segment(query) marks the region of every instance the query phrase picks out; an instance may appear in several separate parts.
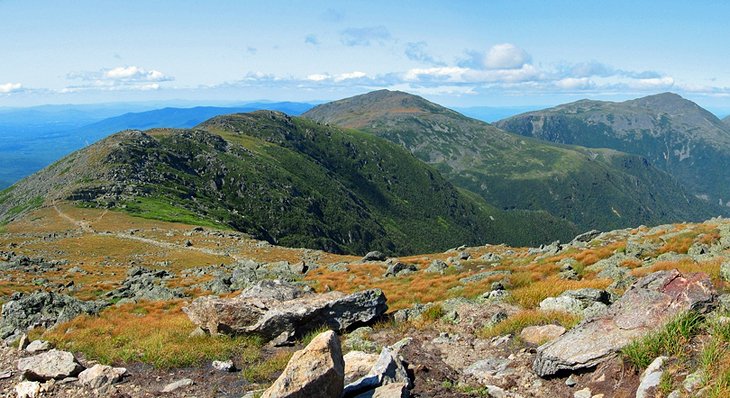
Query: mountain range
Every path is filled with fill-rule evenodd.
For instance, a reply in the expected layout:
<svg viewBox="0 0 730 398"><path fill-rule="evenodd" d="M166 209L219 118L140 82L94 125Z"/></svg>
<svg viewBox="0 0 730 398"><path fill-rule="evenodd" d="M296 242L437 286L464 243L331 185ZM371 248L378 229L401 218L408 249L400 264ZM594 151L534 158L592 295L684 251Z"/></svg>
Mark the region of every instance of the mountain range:
<svg viewBox="0 0 730 398"><path fill-rule="evenodd" d="M188 108L168 107L160 109L148 109L149 105L121 104L117 105L81 106L49 106L24 109L0 109L0 139L3 143L0 147L0 189L4 188L74 151L89 145L113 133L127 129L146 129L160 127L190 128L214 116L242 112L249 112L262 109L277 110L292 115L298 115L312 107L312 104L291 102L256 102L233 107L194 107Z"/></svg>
<svg viewBox="0 0 730 398"><path fill-rule="evenodd" d="M543 210L573 223L580 229L612 229L635 225L707 218L716 215L721 210L693 196L665 172L656 167L644 157L608 149L591 149L583 147L560 145L507 132L487 123L475 120L411 94L382 90L317 106L302 115L317 121L366 131L405 147L420 159L434 166L456 185L477 194L493 205L503 209Z"/></svg>
<svg viewBox="0 0 730 398"><path fill-rule="evenodd" d="M672 93L665 93L623 102L613 102L584 100L539 111L525 113L497 122L496 126L511 132L552 142L613 149L642 156L654 165L670 174L691 193L712 203L723 205L730 203L730 173L725 172L730 166L730 127L711 113L692 102Z"/></svg>
<svg viewBox="0 0 730 398"><path fill-rule="evenodd" d="M527 136L509 132L407 93L383 90L316 106L298 117L271 110L215 116L227 108L166 109L125 115L88 126L84 134L104 136L109 129L137 128L117 133L68 156L0 193L0 222L8 222L39 206L68 200L80 206L108 208L148 218L227 228L245 232L274 244L356 254L377 250L396 255L443 250L463 244L496 243L531 245L569 239L588 228L604 230L710 218L728 211L699 195L670 169L649 155L617 145L627 140L625 135L606 133L591 141L589 134L563 127L549 130L554 134ZM673 128L641 133L645 136L696 136L723 148L724 123L690 102L669 94L628 101L634 117L599 112L607 104L582 101L551 112L557 118L571 119L586 112L604 120L623 119L628 126L650 120L646 109L664 109L657 117ZM511 129L539 112L531 112L496 124ZM709 174L711 167L691 147L692 162ZM293 113L308 107L291 103ZM715 170L710 178L720 179L724 176ZM213 116L200 124L200 118Z"/></svg>
<svg viewBox="0 0 730 398"><path fill-rule="evenodd" d="M369 134L321 125L312 121L270 111L214 117L192 129L155 129L144 132L129 129L76 152L0 194L0 218L10 219L45 201L70 200L82 205L122 210L143 217L231 228L279 245L323 249L331 252L363 254L371 249L396 254L441 250L460 245L486 241L524 244L547 241L556 237L567 239L577 232L570 224L542 212L507 212L495 209L479 198L460 191L434 170L398 146Z"/></svg>

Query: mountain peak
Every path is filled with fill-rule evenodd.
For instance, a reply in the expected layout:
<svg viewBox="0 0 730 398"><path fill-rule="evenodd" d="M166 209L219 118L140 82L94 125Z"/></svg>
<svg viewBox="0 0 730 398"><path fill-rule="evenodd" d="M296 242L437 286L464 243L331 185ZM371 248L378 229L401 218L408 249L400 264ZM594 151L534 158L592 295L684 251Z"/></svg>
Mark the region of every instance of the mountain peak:
<svg viewBox="0 0 730 398"><path fill-rule="evenodd" d="M698 105L691 101L686 99L676 93L668 92L667 92L640 98L634 100L626 101L627 104L650 109L660 112L670 113L671 114L682 113L688 111L696 111L701 109Z"/></svg>
<svg viewBox="0 0 730 398"><path fill-rule="evenodd" d="M456 112L433 103L419 96L400 91L393 91L385 89L363 94L320 105L305 113L304 116L317 120L330 121L332 115L337 115L338 124L354 128L362 128L377 118L390 115L418 115L440 113L447 113L461 116Z"/></svg>

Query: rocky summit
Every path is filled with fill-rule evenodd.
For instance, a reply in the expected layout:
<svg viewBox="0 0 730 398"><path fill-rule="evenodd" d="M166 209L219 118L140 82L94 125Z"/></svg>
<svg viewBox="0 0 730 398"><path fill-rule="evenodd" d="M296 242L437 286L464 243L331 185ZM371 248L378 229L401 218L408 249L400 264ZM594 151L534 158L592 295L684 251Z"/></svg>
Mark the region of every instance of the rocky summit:
<svg viewBox="0 0 730 398"><path fill-rule="evenodd" d="M134 217L127 212L74 205L63 201L41 206L9 224L0 236L0 262L5 270L0 281L0 292L7 292L2 310L3 347L0 357L0 390L22 396L81 397L211 396L216 397L406 397L627 397L678 394L720 396L729 358L730 299L725 291L730 275L730 221L720 218L699 222L584 233L568 240L532 247L487 244L455 246L444 251L401 256L370 252L364 256L335 254L319 250L286 248L227 229Z"/></svg>

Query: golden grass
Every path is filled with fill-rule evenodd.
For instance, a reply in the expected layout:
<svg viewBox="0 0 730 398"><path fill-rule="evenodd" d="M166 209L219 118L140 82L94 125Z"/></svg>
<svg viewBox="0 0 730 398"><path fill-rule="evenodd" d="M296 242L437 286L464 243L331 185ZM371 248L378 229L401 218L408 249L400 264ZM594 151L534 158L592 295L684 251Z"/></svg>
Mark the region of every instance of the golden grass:
<svg viewBox="0 0 730 398"><path fill-rule="evenodd" d="M479 336L483 338L489 338L509 334L517 335L526 327L531 326L553 324L557 324L569 329L577 324L580 320L579 316L568 313L556 311L544 311L532 309L527 309L510 316L505 320L491 327L484 328L479 332Z"/></svg>
<svg viewBox="0 0 730 398"><path fill-rule="evenodd" d="M604 289L610 285L612 281L609 279L586 279L578 281L560 279L558 276L552 276L542 280L536 281L532 283L512 290L510 296L509 300L514 303L528 309L538 306L541 301L548 297L552 297L560 295L563 291L585 288L591 288Z"/></svg>
<svg viewBox="0 0 730 398"><path fill-rule="evenodd" d="M195 328L186 315L181 312L182 302L148 302L124 305L106 309L98 317L82 316L44 333L44 337L64 349L83 353L88 358L107 364L139 361L163 368L192 366L205 360L226 359L236 355L245 355L257 357L262 343L258 339L250 337L204 336L190 337L189 335Z"/></svg>
<svg viewBox="0 0 730 398"><path fill-rule="evenodd" d="M724 282L720 279L720 266L722 262L722 258L716 258L708 261L697 262L690 259L686 259L679 261L658 261L650 266L646 267L637 268L631 271L632 276L642 277L657 271L676 269L683 273L694 273L699 272L708 274L712 280L714 284L718 287L724 286Z"/></svg>
<svg viewBox="0 0 730 398"><path fill-rule="evenodd" d="M620 242L616 242L603 246L596 247L584 250L574 255L573 258L585 266L591 265L601 260L612 256L617 251L625 249L626 245L625 240Z"/></svg>

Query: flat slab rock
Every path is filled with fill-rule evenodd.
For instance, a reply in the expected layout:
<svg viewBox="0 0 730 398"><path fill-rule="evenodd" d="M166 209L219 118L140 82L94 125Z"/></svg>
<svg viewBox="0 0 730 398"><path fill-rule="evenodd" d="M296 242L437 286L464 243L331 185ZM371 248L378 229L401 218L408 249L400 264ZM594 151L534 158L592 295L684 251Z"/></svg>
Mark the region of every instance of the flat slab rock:
<svg viewBox="0 0 730 398"><path fill-rule="evenodd" d="M539 347L533 366L535 373L542 377L555 375L561 372L591 368L596 366L613 355L632 341L660 328L673 317L687 310L697 310L703 312L710 308L716 297L716 293L708 276L702 273L683 275L676 270L667 270L653 273L635 282L618 301L613 304L606 312L599 316L585 321L555 340Z"/></svg>
<svg viewBox="0 0 730 398"><path fill-rule="evenodd" d="M340 292L330 292L322 294L311 294L289 300L279 300L275 298L243 295L230 299L223 299L212 296L197 299L183 309L193 323L211 334L256 334L268 340L272 340L283 335L292 336L301 336L310 330L324 325L333 330L342 331L356 324L370 322L387 311L386 298L380 289L371 289L347 295Z"/></svg>
<svg viewBox="0 0 730 398"><path fill-rule="evenodd" d="M34 356L19 359L17 366L20 371L23 372L25 378L32 381L44 381L52 379L61 379L72 376L76 376L84 369L70 352L55 350L55 349Z"/></svg>

